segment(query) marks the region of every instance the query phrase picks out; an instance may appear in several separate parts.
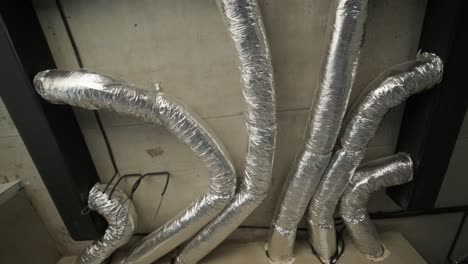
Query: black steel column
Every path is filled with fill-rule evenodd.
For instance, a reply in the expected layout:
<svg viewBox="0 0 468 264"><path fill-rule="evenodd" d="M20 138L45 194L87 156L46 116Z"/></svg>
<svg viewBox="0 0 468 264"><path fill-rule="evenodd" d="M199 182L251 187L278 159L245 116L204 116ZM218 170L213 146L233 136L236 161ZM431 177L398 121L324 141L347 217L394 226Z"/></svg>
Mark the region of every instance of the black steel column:
<svg viewBox="0 0 468 264"><path fill-rule="evenodd" d="M391 188L388 193L398 203L405 209L428 209L434 206L457 140L458 135L468 106L467 64L468 60L468 43L467 39L468 29L468 1L464 0L429 0L426 13L420 45L421 50L438 54L443 60L445 65L444 76L441 84L427 93L412 97L407 103L398 142L398 151L408 152L412 157L415 164L415 173L413 182L403 186Z"/></svg>
<svg viewBox="0 0 468 264"><path fill-rule="evenodd" d="M0 5L0 83L1 96L56 206L71 236L76 240L85 240L96 239L105 227L101 218L96 214L82 215L81 211L87 204L87 198L89 190L98 180L98 176L86 145L74 115L70 107L50 104L40 98L35 92L32 85L32 78L39 71L55 67L49 48L30 0L1 0Z"/></svg>

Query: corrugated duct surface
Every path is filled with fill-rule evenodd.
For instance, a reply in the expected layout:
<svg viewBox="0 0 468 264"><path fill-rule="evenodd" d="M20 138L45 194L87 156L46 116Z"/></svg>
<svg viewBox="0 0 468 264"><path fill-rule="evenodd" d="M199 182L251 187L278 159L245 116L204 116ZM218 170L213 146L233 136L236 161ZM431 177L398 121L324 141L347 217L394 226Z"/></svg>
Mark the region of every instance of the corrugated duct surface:
<svg viewBox="0 0 468 264"><path fill-rule="evenodd" d="M239 190L232 201L223 212L189 242L175 259L175 263L196 263L209 253L240 225L265 198L271 184L273 160L276 146L276 133L277 127L275 94L273 72L269 47L257 0L217 0L218 4L236 49L238 57L242 88L246 105L247 127L249 141L243 180Z"/></svg>
<svg viewBox="0 0 468 264"><path fill-rule="evenodd" d="M91 210L95 211L101 215L106 219L108 226L103 236L87 247L76 259L76 264L102 264L116 250L130 241L137 225L137 215L132 202L122 190L115 188L110 198L109 193L104 192L106 185L98 183L89 191L88 202L88 206ZM111 186L107 189L112 189L115 187Z"/></svg>
<svg viewBox="0 0 468 264"><path fill-rule="evenodd" d="M309 207L308 221L311 236L310 237L313 247L323 262L329 262L336 252L336 234L333 220L333 216L338 202L348 183L365 154L368 142L373 138L382 119L389 110L405 101L411 95L429 89L441 81L443 70L442 60L434 54L421 53L415 61L408 62L394 67L385 72L369 85L364 96L354 105L345 120L339 146L334 154L314 195Z"/></svg>
<svg viewBox="0 0 468 264"><path fill-rule="evenodd" d="M330 159L346 109L359 61L367 16L368 0L335 0L331 6L327 33L328 45L325 51L319 83L318 91L314 98L308 123L305 140L290 171L280 199L272 225L268 246L268 255L271 261L279 263L290 263L293 259L293 250L297 227L305 212L311 198Z"/></svg>
<svg viewBox="0 0 468 264"><path fill-rule="evenodd" d="M209 190L201 197L196 200L185 210L139 242L133 249L127 259L127 263L150 263L166 254L191 237L223 210L227 204L231 201L236 189L236 175L231 161L226 151L218 139L208 129L204 122L180 102L166 94L156 91L141 90L120 80L103 75L83 70L77 71L49 70L37 74L34 82L39 95L52 102L72 105L88 109L101 109L131 116L163 125L180 140L185 143L204 164L210 173L210 183Z"/></svg>
<svg viewBox="0 0 468 264"><path fill-rule="evenodd" d="M384 256L384 248L376 230L370 219L367 209L367 204L370 197L373 192L389 187L403 184L412 180L413 172L413 163L408 153L398 153L392 156L376 160L365 164L360 167L353 176L341 199L340 206L340 215L344 222L348 230L357 249L370 258L376 260Z"/></svg>

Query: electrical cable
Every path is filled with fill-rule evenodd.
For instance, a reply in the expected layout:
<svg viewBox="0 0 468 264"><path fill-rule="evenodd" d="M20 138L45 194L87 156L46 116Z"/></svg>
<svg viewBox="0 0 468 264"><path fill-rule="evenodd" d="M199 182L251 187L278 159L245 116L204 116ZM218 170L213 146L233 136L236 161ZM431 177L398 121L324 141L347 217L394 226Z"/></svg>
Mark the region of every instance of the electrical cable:
<svg viewBox="0 0 468 264"><path fill-rule="evenodd" d="M345 228L344 225L337 231L337 249L336 256L334 256L333 263L338 263L338 262L343 255L345 250L344 233Z"/></svg>
<svg viewBox="0 0 468 264"><path fill-rule="evenodd" d="M142 174L137 174L139 173L133 174L127 174L123 175L118 179L116 183L111 190L109 196L111 198L113 193L115 189L120 183L124 178L133 177L138 177L137 181L133 184L131 191L130 197L133 197L133 195L143 179L150 176L155 176L166 175L167 177L165 186L162 193L165 193L168 183L168 178L170 177L170 173L167 171L164 171L160 172L153 172Z"/></svg>
<svg viewBox="0 0 468 264"><path fill-rule="evenodd" d="M462 219L456 233L450 249L447 258L450 264L461 264L465 262L457 262L451 258L457 242L458 241L465 224L466 220L468 217L468 205L463 206L442 207L436 208L419 210L405 211L403 210L383 212L378 212L370 213L371 219L376 220L393 219L414 217L432 215L441 215L450 214L463 213ZM337 232L337 238L338 244L342 244L342 249L337 252L334 257L333 261L337 261L343 254L345 245L344 240L343 234L344 228ZM251 229L251 228L268 230L271 227L245 226L241 226L238 228L245 229ZM343 227L344 225L343 221L339 218L335 218L335 225L339 227ZM299 231L307 231L307 228L298 228Z"/></svg>
<svg viewBox="0 0 468 264"><path fill-rule="evenodd" d="M114 172L113 175L103 191L105 193L109 187L120 174L120 173L113 150L108 136L98 111L93 111L94 115L100 131L102 135L109 158ZM62 4L60 0L56 0L56 5L68 36L78 65L82 69L84 66L83 61L80 55L79 50L77 44L73 35L69 24ZM110 199L115 188L120 182L124 178L135 176L142 176L135 183L132 187L131 197L136 190L144 177L148 176L159 175L167 175L165 186L161 195L163 196L167 189L169 183L170 173L165 171L163 172L152 172L141 175L142 174L127 174L120 177L110 193L109 197ZM91 211L87 205L81 211L82 214L87 214ZM162 198L161 201L158 205L155 214L154 219L158 213L161 206Z"/></svg>
<svg viewBox="0 0 468 264"><path fill-rule="evenodd" d="M335 264L339 263L340 258L343 256L345 249L344 234L343 234L345 229L343 224L343 226L338 230L337 231L337 235L336 239L337 243L337 250L330 260L329 264ZM309 244L311 248L312 252L322 264L326 264L319 258L317 253L311 244ZM306 230L306 228L298 228L298 231L302 229Z"/></svg>

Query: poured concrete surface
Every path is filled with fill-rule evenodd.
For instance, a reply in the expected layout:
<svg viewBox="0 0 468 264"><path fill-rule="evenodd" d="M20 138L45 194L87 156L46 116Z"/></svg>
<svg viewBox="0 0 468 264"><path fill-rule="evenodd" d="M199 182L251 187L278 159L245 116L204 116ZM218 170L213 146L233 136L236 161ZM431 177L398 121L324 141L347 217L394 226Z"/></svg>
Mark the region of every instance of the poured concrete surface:
<svg viewBox="0 0 468 264"><path fill-rule="evenodd" d="M53 240L47 231L43 223L30 203L19 181L0 185L0 263L9 264L47 264L54 263L60 258L60 254L55 245Z"/></svg>
<svg viewBox="0 0 468 264"><path fill-rule="evenodd" d="M124 79L151 90L154 82L159 81L163 90L179 99L200 115L226 146L239 176L242 177L247 149L247 138L242 94L234 47L226 30L215 1L168 0L147 1L104 0L100 1L60 0L84 67ZM325 33L330 5L330 0L259 0L271 48L274 66L278 107L278 136L272 187L267 198L245 221L243 225L269 227L279 194L302 139L310 105L314 95L325 43ZM144 173L154 171L171 171L171 178L157 217L153 217L160 201L165 178L146 180L141 186L151 191L140 190L134 200L138 212L142 212L137 232L148 233L172 218L206 190L208 183L207 171L191 152L172 135L160 127L142 121L102 112L102 119L121 173ZM353 100L366 85L386 68L414 57L417 53L426 0L371 0L366 40L364 44L362 59L352 96ZM58 68L77 69L78 65L54 0L34 0L38 15ZM91 111L77 111L77 116L102 182L107 182L114 174L101 136ZM386 117L376 137L369 146L369 159L393 154L397 140L402 108L397 108ZM122 186L129 189L132 182L123 180ZM158 155L151 155L156 148Z"/></svg>
<svg viewBox="0 0 468 264"><path fill-rule="evenodd" d="M201 262L201 264L237 264L241 263L270 264L265 254L265 241L254 242L226 241L222 244ZM387 232L382 234L382 239L386 247L390 253L387 258L377 263L384 264L422 264L426 263L423 258L419 255L401 234L394 232ZM349 238L345 238L345 251L339 263L343 263L350 264L354 263L359 264L376 263L367 259L361 254L356 249L349 240ZM296 258L295 264L320 264L320 262L312 253L309 245L306 241L302 240L297 243L295 252ZM68 256L61 259L57 264L70 264L74 263L75 257ZM121 252L116 254L111 263L114 264L120 263L125 253ZM169 264L170 262L166 260L155 262L158 264Z"/></svg>
<svg viewBox="0 0 468 264"><path fill-rule="evenodd" d="M234 49L214 1L167 0L149 1L104 0L100 1L70 0L33 0L39 19L58 68L69 69L79 68L70 40L57 6L60 1L84 67L120 77L150 89L157 79L165 91L182 100L204 119L226 145L240 177L244 166L247 139L242 96ZM330 0L259 0L271 47L276 77L279 122L278 143L272 186L268 197L262 204L245 222L246 226L269 227L280 191L303 135L304 127L315 90L325 44L324 35L330 4ZM206 190L208 179L206 170L193 155L169 133L151 124L101 112L121 174L167 170L171 172L171 178L163 200L161 194L165 182L164 178L149 178L141 185L134 202L138 212L142 212L138 232L149 233L175 215ZM366 40L363 50L363 57L353 93L353 98L374 78L387 67L414 57L417 51L425 8L427 0L380 0L371 2ZM21 179L25 184L26 192L64 254L76 254L88 243L72 241L28 153L5 108L0 103L0 182ZM113 171L101 134L90 111L77 110L77 116L102 182L109 181ZM389 114L368 150L368 157L373 158L392 154L397 140L401 108ZM125 181L121 184L128 189L134 182ZM158 149L161 155L150 155L153 149ZM439 248L430 248L426 251L435 252ZM445 257L446 252L439 251L438 255Z"/></svg>
<svg viewBox="0 0 468 264"><path fill-rule="evenodd" d="M246 136L239 79L233 48L214 1L167 0L149 1L104 0L100 1L60 0L85 67L111 74L150 88L156 80L160 81L163 89L179 98L201 115L226 145L240 177L245 157ZM324 46L323 40L330 0L259 0L271 46L276 76L279 123L278 142L273 184L267 199L245 222L245 226L269 227L278 196L301 139L309 108L314 93ZM163 200L161 196L165 178L149 178L141 185L134 202L138 212L143 212L138 232L146 233L152 231L184 208L207 187L206 171L186 148L168 133L154 125L101 112L121 173L169 170L172 176ZM426 0L381 0L370 2L369 19L362 60L353 92L353 98L375 77L385 68L413 57L417 53ZM21 179L25 184L26 192L64 254L76 254L88 243L72 241L5 108L0 104L0 182ZM379 221L405 235L425 258L432 263L443 263L462 214ZM78 65L68 36L54 0L34 0L37 12L58 68L77 69ZM107 182L113 173L104 143L90 111L78 110L77 115L101 179ZM401 108L388 115L368 150L368 159L392 154L397 140ZM453 173L441 192L441 204L466 201L463 189L463 164L467 165L464 144L457 148L449 173ZM163 149L163 155L150 156L151 149ZM379 200L377 210L387 210L388 205ZM133 181L123 181L126 190L132 186ZM162 202L158 216L154 213Z"/></svg>
<svg viewBox="0 0 468 264"><path fill-rule="evenodd" d="M205 259L202 263L211 264L220 263L227 264L250 263L269 264L269 261L265 258L264 242L259 242L241 243L237 243L226 243L220 246ZM403 237L397 233L385 233L381 236L385 242L385 245L391 253L386 259L378 263L385 264L394 264L411 263L413 264L426 263ZM312 253L309 245L306 241L302 241L297 244L295 253L296 259L295 263L300 264L320 264L320 262ZM339 263L374 263L366 258L356 250L352 244L347 240L345 251L341 260Z"/></svg>

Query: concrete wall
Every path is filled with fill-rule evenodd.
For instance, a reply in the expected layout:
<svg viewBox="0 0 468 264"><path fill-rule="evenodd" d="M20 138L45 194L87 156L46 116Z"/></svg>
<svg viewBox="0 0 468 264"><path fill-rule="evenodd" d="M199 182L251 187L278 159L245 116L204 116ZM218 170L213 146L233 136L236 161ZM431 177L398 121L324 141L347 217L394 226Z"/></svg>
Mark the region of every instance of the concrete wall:
<svg viewBox="0 0 468 264"><path fill-rule="evenodd" d="M209 124L226 145L241 176L243 170L247 139L244 121L244 110L234 49L225 28L214 1L194 1L180 0L127 2L123 1L69 1L63 0L62 4L84 67L119 77L153 90L154 81L159 81L164 91L173 95L188 105ZM273 185L270 193L278 193L287 174L301 138L316 85L324 43L323 38L328 15L329 1L305 1L260 1L271 46L276 75L279 118L278 146ZM206 170L184 145L162 128L152 124L103 112L101 115L115 153L119 168L122 173L146 172L167 170L171 172L170 183L157 219L153 221L151 212L143 217L139 232L148 232L167 220L205 190L208 178ZM352 99L375 77L387 67L414 57L417 51L425 1L372 1L369 23L362 61ZM46 9L44 1L39 1L37 9L59 68L77 68L76 60L63 31L63 22L52 18L58 14L53 7ZM113 175L101 137L89 112L79 111L80 123L102 178L105 182ZM393 153L399 127L401 112L400 108L390 113L370 148L370 157L384 156ZM146 187L153 192L140 192L141 196L136 199L137 210L153 212L165 178L148 180ZM268 226L276 203L277 195L270 195L263 205L246 221L246 225Z"/></svg>
<svg viewBox="0 0 468 264"><path fill-rule="evenodd" d="M160 82L162 89L186 103L207 122L225 144L233 159L238 173L242 177L246 146L245 118L238 71L236 65L235 52L214 1L166 0L127 1L121 0L108 1L61 0L83 67L122 78L151 90L155 81ZM276 76L279 124L277 153L272 186L269 197L243 224L250 226L269 226L278 195L300 142L315 89L324 44L324 34L330 4L328 0L259 0L270 42ZM172 172L166 195L161 196L166 178L148 178L136 193L135 203L141 219L138 232L150 232L180 211L205 190L208 180L207 171L182 143L163 129L155 125L105 112L100 112L121 173L141 173L166 170ZM361 62L352 96L352 101L368 83L386 68L415 57L425 9L426 0L380 0L371 2L367 32ZM31 181L30 194L36 206L44 211L43 217L50 219L49 229L65 253L76 252L83 244L71 242L59 217L7 114L1 108L0 130L0 164L6 168L2 176L9 180L19 177ZM36 9L58 68L79 69L70 41L54 0L34 0ZM76 114L102 181L108 181L113 172L101 133L91 112L76 108ZM403 107L390 111L369 148L368 160L394 153ZM421 245L429 259L444 255L428 245ZM391 207L385 197L376 202L384 207ZM413 232L414 241L422 241L422 234ZM123 186L128 189L133 181L123 181ZM160 203L161 207L157 216L154 212ZM412 220L403 220L409 226Z"/></svg>
<svg viewBox="0 0 468 264"><path fill-rule="evenodd" d="M5 107L2 100L0 100L0 184L20 179L24 187L24 190L46 226L49 232L56 242L61 252L66 252L70 251L77 252L87 243L80 243L73 241L69 235L57 210L32 160Z"/></svg>
<svg viewBox="0 0 468 264"><path fill-rule="evenodd" d="M0 256L2 263L17 263L30 264L34 263L41 264L48 264L57 262L60 257L60 253L55 246L55 241L51 238L44 225L25 193L21 188L19 182L15 181L7 184L0 184L0 232L2 235L0 242Z"/></svg>

